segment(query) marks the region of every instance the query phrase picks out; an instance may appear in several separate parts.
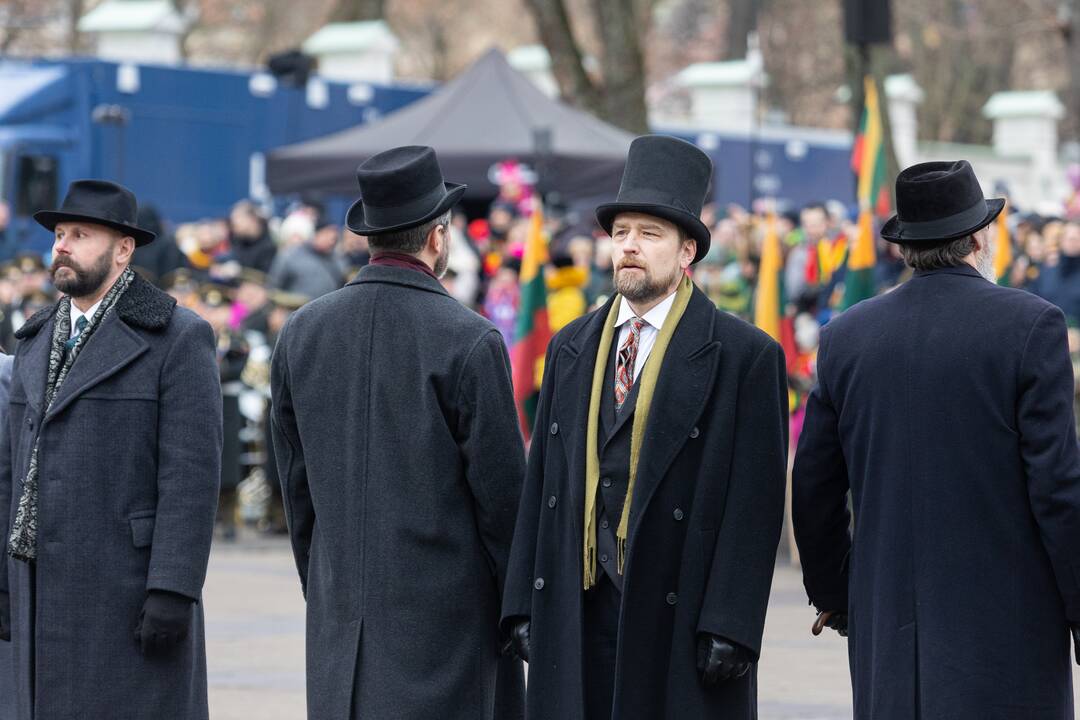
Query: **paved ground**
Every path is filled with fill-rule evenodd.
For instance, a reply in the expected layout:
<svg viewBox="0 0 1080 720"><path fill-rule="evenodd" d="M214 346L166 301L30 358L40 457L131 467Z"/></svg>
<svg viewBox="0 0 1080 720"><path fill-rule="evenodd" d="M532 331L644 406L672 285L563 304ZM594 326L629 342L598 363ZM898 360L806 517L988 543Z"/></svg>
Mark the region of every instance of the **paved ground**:
<svg viewBox="0 0 1080 720"><path fill-rule="evenodd" d="M246 536L236 545L215 544L205 594L207 622L211 720L304 720L303 662L304 642L303 603L287 542L283 539L260 539ZM768 617L762 661L759 670L759 707L762 720L840 720L851 717L849 685L844 641L830 631L815 639L808 633L813 614L806 603L797 571L784 567L777 571ZM1075 684L1080 690L1080 674L1075 675Z"/></svg>

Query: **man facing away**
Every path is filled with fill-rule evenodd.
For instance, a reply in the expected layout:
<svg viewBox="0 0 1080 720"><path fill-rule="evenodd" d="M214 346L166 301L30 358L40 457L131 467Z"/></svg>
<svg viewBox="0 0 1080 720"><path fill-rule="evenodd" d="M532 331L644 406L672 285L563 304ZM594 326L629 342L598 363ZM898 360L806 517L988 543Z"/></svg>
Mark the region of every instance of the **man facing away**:
<svg viewBox="0 0 1080 720"><path fill-rule="evenodd" d="M1073 378L1062 311L1032 294L995 285L992 245L987 227L1004 207L1003 199L985 200L969 163L928 162L905 169L896 180L898 214L882 227L881 236L899 246L915 277L891 293L861 303L830 322L821 333L817 385L811 394L794 467L793 518L809 599L823 613L819 622L847 635L856 720L1073 718L1068 629L1080 623L1080 462L1072 407ZM849 535L848 491L854 511L854 536Z"/></svg>
<svg viewBox="0 0 1080 720"><path fill-rule="evenodd" d="M372 261L344 288L309 303L292 316L280 334L271 369L273 434L288 527L307 606L307 708L311 720L354 718L482 720L522 717L523 686L521 662L500 653L499 609L525 459L512 395L508 355L495 327L450 297L438 280L448 265L450 209L464 193L464 186L445 183L432 148L409 146L378 153L357 169L362 198L348 211L350 230L369 237Z"/></svg>

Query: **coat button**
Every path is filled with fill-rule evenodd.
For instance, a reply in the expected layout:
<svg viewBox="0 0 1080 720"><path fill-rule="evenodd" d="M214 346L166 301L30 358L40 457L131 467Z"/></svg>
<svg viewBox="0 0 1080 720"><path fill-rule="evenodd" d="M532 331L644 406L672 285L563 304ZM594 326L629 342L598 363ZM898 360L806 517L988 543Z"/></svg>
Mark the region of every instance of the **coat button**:
<svg viewBox="0 0 1080 720"><path fill-rule="evenodd" d="M601 563L607 563L608 561L608 555L604 554L601 554L599 559Z"/></svg>
<svg viewBox="0 0 1080 720"><path fill-rule="evenodd" d="M675 508L673 514L674 519L677 521L682 521L684 517L684 512L679 508Z"/></svg>
<svg viewBox="0 0 1080 720"><path fill-rule="evenodd" d="M601 528L606 529L609 527L609 523L607 519L602 519L600 525Z"/></svg>
<svg viewBox="0 0 1080 720"><path fill-rule="evenodd" d="M674 606L677 602L677 597L676 593L672 592L667 594L666 599L667 604Z"/></svg>
<svg viewBox="0 0 1080 720"><path fill-rule="evenodd" d="M553 495L549 497L548 502L548 507L551 508L555 508L557 503L557 499L555 495Z"/></svg>
<svg viewBox="0 0 1080 720"><path fill-rule="evenodd" d="M698 438L700 433L698 428L696 426L691 429L689 436L692 440Z"/></svg>
<svg viewBox="0 0 1080 720"><path fill-rule="evenodd" d="M606 488L610 488L612 484L612 482L610 478L606 477L602 478L601 482L603 487Z"/></svg>
<svg viewBox="0 0 1080 720"><path fill-rule="evenodd" d="M535 590L542 590L545 584L545 580L541 577L537 577L534 582L534 586Z"/></svg>
<svg viewBox="0 0 1080 720"><path fill-rule="evenodd" d="M550 430L550 434L554 436L558 434L559 427L557 422L551 424Z"/></svg>

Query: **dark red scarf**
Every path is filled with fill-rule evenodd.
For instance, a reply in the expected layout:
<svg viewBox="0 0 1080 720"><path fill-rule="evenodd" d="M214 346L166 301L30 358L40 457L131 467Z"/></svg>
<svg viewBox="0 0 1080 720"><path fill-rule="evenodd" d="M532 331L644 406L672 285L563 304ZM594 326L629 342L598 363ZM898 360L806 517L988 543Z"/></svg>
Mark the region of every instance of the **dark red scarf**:
<svg viewBox="0 0 1080 720"><path fill-rule="evenodd" d="M375 266L385 266L409 269L424 273L436 280L440 280L432 269L423 262L414 256L403 253L391 252L381 252L371 257L369 264Z"/></svg>

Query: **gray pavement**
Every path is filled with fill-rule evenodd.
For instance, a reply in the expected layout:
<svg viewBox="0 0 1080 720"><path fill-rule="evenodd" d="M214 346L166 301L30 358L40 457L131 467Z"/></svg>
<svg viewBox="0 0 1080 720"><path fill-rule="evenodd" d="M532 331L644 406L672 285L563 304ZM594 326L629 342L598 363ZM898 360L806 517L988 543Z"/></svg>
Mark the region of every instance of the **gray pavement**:
<svg viewBox="0 0 1080 720"><path fill-rule="evenodd" d="M234 546L215 542L205 592L211 720L302 720L305 716L304 687L304 607L288 543L284 538L259 538L245 534ZM851 717L850 690L844 641L831 631L815 639L808 632L814 616L806 603L798 572L784 565L777 570L768 615L762 658L759 668L759 704L761 720L840 720ZM1074 672L1074 685L1080 688L1080 673Z"/></svg>

